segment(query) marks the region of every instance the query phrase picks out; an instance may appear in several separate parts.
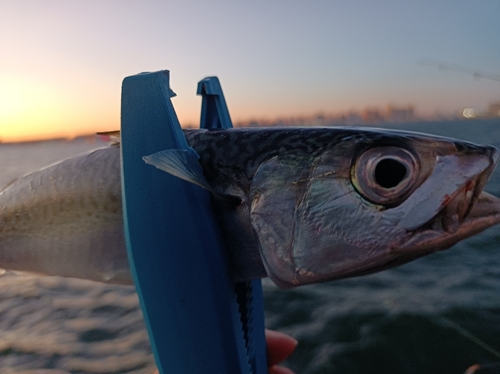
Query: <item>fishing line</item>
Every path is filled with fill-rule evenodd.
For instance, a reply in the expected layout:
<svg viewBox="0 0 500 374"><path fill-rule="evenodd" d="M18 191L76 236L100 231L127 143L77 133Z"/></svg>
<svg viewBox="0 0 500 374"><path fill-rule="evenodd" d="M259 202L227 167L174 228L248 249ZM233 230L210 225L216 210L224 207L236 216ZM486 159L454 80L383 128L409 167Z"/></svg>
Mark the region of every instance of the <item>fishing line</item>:
<svg viewBox="0 0 500 374"><path fill-rule="evenodd" d="M478 345L495 356L495 357L500 358L500 352L486 343L458 324L445 317L440 317L436 319L442 323L453 329L462 335Z"/></svg>

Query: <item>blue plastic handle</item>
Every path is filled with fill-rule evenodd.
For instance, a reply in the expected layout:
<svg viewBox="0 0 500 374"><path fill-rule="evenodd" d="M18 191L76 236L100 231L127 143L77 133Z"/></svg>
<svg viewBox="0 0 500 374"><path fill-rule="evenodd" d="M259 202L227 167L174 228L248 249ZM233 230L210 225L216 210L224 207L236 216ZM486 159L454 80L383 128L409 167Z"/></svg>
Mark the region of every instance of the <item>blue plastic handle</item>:
<svg viewBox="0 0 500 374"><path fill-rule="evenodd" d="M242 321L248 360L252 374L263 374L267 373L267 364L265 334L264 335L265 327L262 286L260 278L249 282L243 282L236 285L235 290L239 306L240 316ZM207 77L198 83L197 94L202 96L202 106L200 122L200 128L211 129L221 128L228 129L233 127L225 99L223 94L221 85L217 77Z"/></svg>
<svg viewBox="0 0 500 374"><path fill-rule="evenodd" d="M221 128L228 129L233 127L232 123L219 79L216 77L208 77L198 82L197 94L203 96L200 123L200 128L211 129Z"/></svg>
<svg viewBox="0 0 500 374"><path fill-rule="evenodd" d="M121 119L122 184L125 230L127 249L152 347L160 373L189 373L248 374L256 365L254 360L249 360L234 287L228 276L226 260L221 249L220 233L212 215L208 193L200 188L145 164L141 157L166 149L188 147L169 97L174 95L169 86L169 75L167 71L130 76L123 81Z"/></svg>

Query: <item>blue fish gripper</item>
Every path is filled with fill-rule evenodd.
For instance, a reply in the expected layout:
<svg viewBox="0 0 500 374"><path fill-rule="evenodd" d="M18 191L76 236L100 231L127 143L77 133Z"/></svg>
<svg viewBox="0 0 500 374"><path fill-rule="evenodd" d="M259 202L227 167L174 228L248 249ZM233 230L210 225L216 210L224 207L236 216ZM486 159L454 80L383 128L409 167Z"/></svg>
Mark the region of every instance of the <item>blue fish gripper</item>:
<svg viewBox="0 0 500 374"><path fill-rule="evenodd" d="M174 93L170 88L168 71L134 75L124 79L122 87L121 128L121 159L124 223L128 255L155 359L160 373L219 374L266 374L267 370L262 291L260 280L234 284L230 280L220 230L213 215L209 193L201 188L148 165L143 161L142 157L167 149L189 149L171 101ZM198 83L198 93L202 98L201 128L209 129L233 127L219 81L216 77L209 77Z"/></svg>

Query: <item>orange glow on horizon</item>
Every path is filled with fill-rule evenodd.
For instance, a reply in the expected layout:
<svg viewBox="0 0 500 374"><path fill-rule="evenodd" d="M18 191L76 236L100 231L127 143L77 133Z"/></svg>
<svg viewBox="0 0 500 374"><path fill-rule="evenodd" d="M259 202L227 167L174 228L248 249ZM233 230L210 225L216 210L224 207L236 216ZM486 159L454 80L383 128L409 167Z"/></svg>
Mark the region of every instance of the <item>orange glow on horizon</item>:
<svg viewBox="0 0 500 374"><path fill-rule="evenodd" d="M113 79L105 83L97 77L67 74L71 79L61 80L16 74L4 74L0 73L0 142L6 143L61 138L74 138L99 132L119 130L120 126L120 94L119 85ZM228 90L227 100L234 125L248 124L254 122L273 125L278 122L290 125L290 123L322 125L320 118L336 120L343 117L350 118L351 124L358 124L354 121L378 122L385 118L391 119L387 112L389 108L401 110L411 108L411 118L418 118L422 115L421 110L413 117L413 106L406 103L420 100L414 96L403 105L387 105L387 98L380 98L373 104L367 106L367 98L352 102L348 100L332 100L328 95L312 94L306 99L298 95L276 95L270 100L268 96ZM180 95L172 100L181 125L185 127L198 127L200 117L201 97L194 95L191 85L179 86ZM363 117L367 108L378 115L371 121ZM424 113L422 118L431 118L432 114Z"/></svg>
<svg viewBox="0 0 500 374"><path fill-rule="evenodd" d="M115 130L119 128L119 124L115 125L110 125L109 123L100 125L82 125L71 127L55 124L48 126L34 122L30 124L20 124L14 127L1 126L0 135L0 143L20 142L64 138L71 139L80 136L84 136L98 132Z"/></svg>
<svg viewBox="0 0 500 374"><path fill-rule="evenodd" d="M116 129L119 124L119 113L113 114L113 105L109 108L104 104L93 102L80 93L76 95L67 94L63 88L46 82L30 80L26 77L8 75L0 76L0 142L12 142L29 141L56 138L70 138L95 132Z"/></svg>

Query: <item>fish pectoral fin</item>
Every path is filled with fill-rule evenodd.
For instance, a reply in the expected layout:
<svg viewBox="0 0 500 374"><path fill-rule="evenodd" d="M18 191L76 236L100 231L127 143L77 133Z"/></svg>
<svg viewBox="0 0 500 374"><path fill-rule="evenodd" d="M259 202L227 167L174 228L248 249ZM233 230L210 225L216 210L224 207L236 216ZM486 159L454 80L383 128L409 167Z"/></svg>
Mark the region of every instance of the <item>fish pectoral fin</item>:
<svg viewBox="0 0 500 374"><path fill-rule="evenodd" d="M161 151L148 156L144 156L143 159L146 163L154 166L159 169L179 178L199 186L209 191L219 200L231 205L239 205L242 201L240 197L226 194L222 194L214 189L205 178L202 167L198 161L199 156L194 149L190 148L185 150L177 149L173 149Z"/></svg>
<svg viewBox="0 0 500 374"><path fill-rule="evenodd" d="M199 162L199 155L191 148L185 150L179 149L173 149L161 151L148 156L144 156L143 159L146 163L154 166L159 169L179 178L199 186L207 190L216 195L219 195L217 193L208 182L203 174L203 170Z"/></svg>

